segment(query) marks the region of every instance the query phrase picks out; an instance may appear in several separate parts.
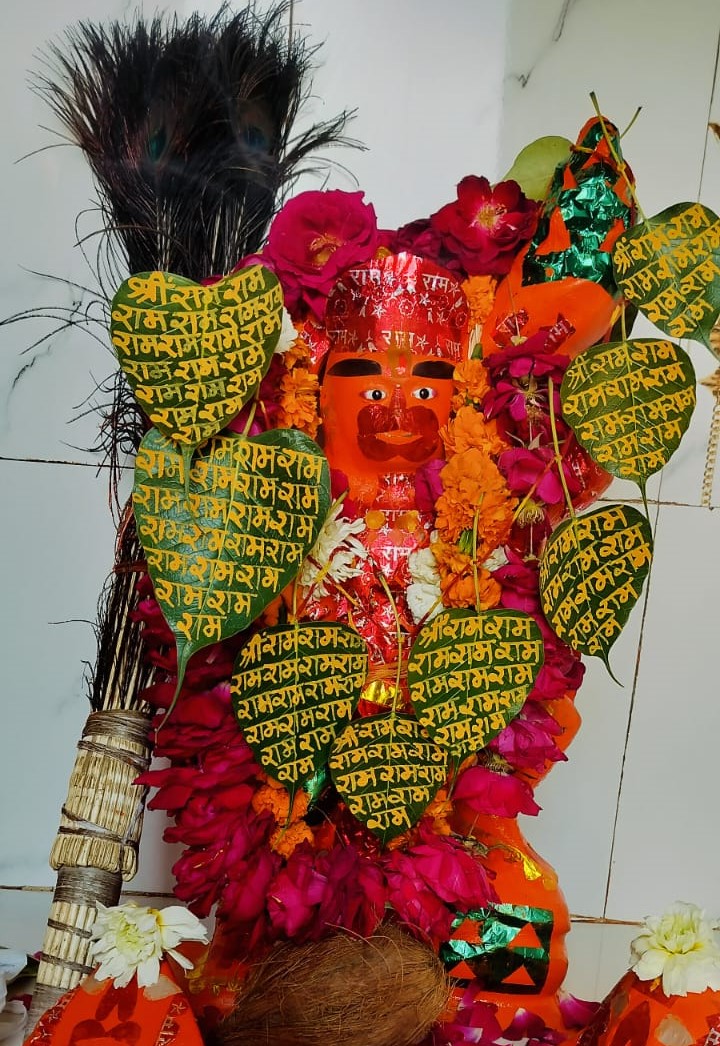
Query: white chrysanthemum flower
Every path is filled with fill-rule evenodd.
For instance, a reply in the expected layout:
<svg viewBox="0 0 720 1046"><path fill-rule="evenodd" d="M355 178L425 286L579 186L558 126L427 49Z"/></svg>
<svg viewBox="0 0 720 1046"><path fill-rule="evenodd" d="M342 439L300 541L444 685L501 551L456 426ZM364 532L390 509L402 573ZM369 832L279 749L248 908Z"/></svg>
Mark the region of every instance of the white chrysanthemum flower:
<svg viewBox="0 0 720 1046"><path fill-rule="evenodd" d="M491 572L504 566L509 562L503 546L498 546L482 564L485 569Z"/></svg>
<svg viewBox="0 0 720 1046"><path fill-rule="evenodd" d="M298 336L298 332L294 326L292 319L287 309L283 305L282 310L282 322L280 336L274 352L281 355L288 351L294 344Z"/></svg>
<svg viewBox="0 0 720 1046"><path fill-rule="evenodd" d="M443 609L441 597L440 578L435 558L430 547L426 547L411 553L408 559L408 568L412 580L406 591L406 602L416 624L424 619L429 620Z"/></svg>
<svg viewBox="0 0 720 1046"><path fill-rule="evenodd" d="M306 591L313 588L313 594L320 598L327 594L326 580L342 584L345 580L359 575L361 571L361 561L367 557L367 548L355 537L366 529L363 519L348 520L340 517L342 505L338 504L325 521L314 546L302 566L299 577L299 585Z"/></svg>
<svg viewBox="0 0 720 1046"><path fill-rule="evenodd" d="M112 908L98 903L98 913L92 932L95 941L92 947L93 959L100 964L94 976L98 980L113 979L115 987L125 987L136 972L140 988L157 983L160 975L160 961L164 952L169 953L185 969L193 968L191 962L174 949L182 941L199 941L207 944L207 931L198 918L181 906L173 906L160 910L127 903Z"/></svg>
<svg viewBox="0 0 720 1046"><path fill-rule="evenodd" d="M707 989L720 990L720 952L712 923L705 918L705 912L693 904L675 902L662 916L647 918L645 931L631 942L631 954L635 962L632 968L640 980L653 980L662 977L662 989L666 996L684 996L690 993L700 993Z"/></svg>

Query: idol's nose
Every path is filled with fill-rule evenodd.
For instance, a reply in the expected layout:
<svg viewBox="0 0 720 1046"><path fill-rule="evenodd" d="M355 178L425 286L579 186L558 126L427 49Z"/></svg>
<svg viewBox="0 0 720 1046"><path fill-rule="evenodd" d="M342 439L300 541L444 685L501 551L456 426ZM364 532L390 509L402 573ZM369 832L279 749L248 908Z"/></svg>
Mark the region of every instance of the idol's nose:
<svg viewBox="0 0 720 1046"><path fill-rule="evenodd" d="M404 417L406 410L406 402L404 393L400 385L395 385L390 402L390 410L392 421L397 428L402 428L405 419Z"/></svg>

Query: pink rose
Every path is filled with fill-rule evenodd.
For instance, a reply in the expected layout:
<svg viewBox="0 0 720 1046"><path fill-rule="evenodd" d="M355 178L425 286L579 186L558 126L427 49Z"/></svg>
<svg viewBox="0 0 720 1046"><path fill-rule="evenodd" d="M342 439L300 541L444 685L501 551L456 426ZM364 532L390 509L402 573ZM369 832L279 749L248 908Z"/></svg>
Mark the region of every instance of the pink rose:
<svg viewBox="0 0 720 1046"><path fill-rule="evenodd" d="M272 926L277 933L297 941L308 939L308 934L315 920L318 908L324 897L327 886L327 879L316 867L316 852L307 844L301 844L291 854L284 868L280 870L268 889L267 908Z"/></svg>
<svg viewBox="0 0 720 1046"><path fill-rule="evenodd" d="M434 512L436 503L443 491L443 487L440 474L447 463L444 459L434 458L419 467L415 474L415 492L417 509L421 512L430 513Z"/></svg>
<svg viewBox="0 0 720 1046"><path fill-rule="evenodd" d="M561 1016L565 1027L569 1029L579 1028L581 1029L587 1026L598 1011L600 1005L598 1002L581 1000L568 993L561 990L558 995L558 999Z"/></svg>
<svg viewBox="0 0 720 1046"><path fill-rule="evenodd" d="M448 934L457 909L466 910L479 907L496 898L485 868L478 857L465 847L461 841L449 836L439 836L421 823L418 842L404 851L400 850L390 851L383 859L383 866L388 884L388 900L402 922L437 940Z"/></svg>
<svg viewBox="0 0 720 1046"><path fill-rule="evenodd" d="M536 203L526 198L517 183L510 181L498 183L493 189L486 178L471 175L462 179L457 188L457 200L447 205L430 217L431 227L441 233L444 249L457 258L469 275L503 275L507 273L521 246L530 239L535 231L538 207Z"/></svg>
<svg viewBox="0 0 720 1046"><path fill-rule="evenodd" d="M525 1046L540 1046L540 1044L547 1044L547 1046L556 1046L568 1037L561 1032L553 1029L546 1025L541 1017L525 1009L521 1008L516 1011L515 1016L503 1033L504 1038L517 1042L522 1041Z"/></svg>
<svg viewBox="0 0 720 1046"><path fill-rule="evenodd" d="M498 459L498 467L505 477L512 492L521 496L531 492L540 500L549 505L562 504L565 496L554 459L554 452L551 447L541 446L531 450L524 448L516 448L503 452ZM578 491L578 483L570 467L563 462L563 471L571 496Z"/></svg>
<svg viewBox="0 0 720 1046"><path fill-rule="evenodd" d="M328 191L306 191L288 201L272 222L262 260L278 275L282 285L286 306L293 316L303 316L308 309L319 319L323 318L328 294L340 273L351 266L361 264L372 258L379 243L379 236L374 208L362 202L363 192Z"/></svg>
<svg viewBox="0 0 720 1046"><path fill-rule="evenodd" d="M384 916L387 891L384 876L376 863L362 856L351 846L337 846L328 852L319 856L318 864L326 879L326 889L317 913L317 926L314 936L319 936L331 929L340 927L364 937L370 936L377 928Z"/></svg>
<svg viewBox="0 0 720 1046"><path fill-rule="evenodd" d="M521 813L536 816L540 809L533 799L532 791L528 785L517 777L492 771L482 766L475 766L466 770L459 776L453 796L455 800L464 802L471 809L477 813L503 817L514 817Z"/></svg>
<svg viewBox="0 0 720 1046"><path fill-rule="evenodd" d="M429 887L417 870L411 856L398 850L392 851L385 865L385 871L388 888L388 902L394 910L400 922L408 928L436 941L441 941L449 936L454 914L440 898L435 890Z"/></svg>
<svg viewBox="0 0 720 1046"><path fill-rule="evenodd" d="M517 717L510 722L496 737L490 744L490 748L502 756L513 769L528 769L539 771L549 762L563 761L567 758L552 738L562 733L562 729L550 714L540 705L528 699Z"/></svg>

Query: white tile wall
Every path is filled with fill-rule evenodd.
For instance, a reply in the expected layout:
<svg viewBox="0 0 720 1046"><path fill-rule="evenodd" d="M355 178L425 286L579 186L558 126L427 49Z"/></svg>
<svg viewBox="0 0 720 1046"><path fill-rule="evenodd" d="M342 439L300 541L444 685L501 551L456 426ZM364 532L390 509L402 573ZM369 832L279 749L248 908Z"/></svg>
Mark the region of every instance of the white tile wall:
<svg viewBox="0 0 720 1046"><path fill-rule="evenodd" d="M427 0L303 0L295 6L294 23L324 45L308 119L331 115L343 107L359 109L349 132L367 143L367 152L337 151L333 156L354 173L383 224L394 225L428 213L451 196L454 184L466 172L500 176L521 146L540 134L574 135L593 111L587 94L595 89L604 111L622 127L640 104L644 109L624 142L647 214L702 192L706 203L720 209L720 145L705 139L708 115L720 120L719 101L711 102L720 13L716 0L693 0L692 14L672 0L505 0L453 0L441 9ZM714 639L720 614L716 597L718 523L714 513L697 508L711 401L703 390L697 416L676 460L650 492L661 501L656 554L644 623L641 603L611 657L623 689L592 663L577 702L585 723L568 756L539 790L543 813L525 828L536 848L557 866L576 924L570 939L569 990L584 996L601 996L624 969L632 924L677 897L698 901L720 915L713 870L719 854L714 832L714 739L717 733ZM105 481L92 466L93 419L66 424L112 363L103 351L76 335L61 339L48 351L20 354L36 335L23 325L0 328L0 467L4 599L0 747L0 886L48 886L53 882L46 861L86 705L82 695L82 664L94 654L91 624L50 625L57 620L93 621L99 587L112 558L113 528L106 502ZM50 119L23 81L34 51L64 25L85 16L103 20L133 7L128 0L27 0L1 41L0 86L6 103L0 169L4 248L0 257L0 317L35 304L69 301L69 292L28 273L37 268L83 282L86 268L74 241L74 217L93 195L83 161L68 148L44 152L16 166L14 160L51 140L37 125ZM0 889L0 942L16 947L39 948L49 893ZM163 818L153 816L146 829L136 890L167 891L173 852L159 841ZM705 350L692 349L700 377L715 366ZM352 189L348 175L335 168L327 185ZM618 485L614 497L636 498L633 487Z"/></svg>

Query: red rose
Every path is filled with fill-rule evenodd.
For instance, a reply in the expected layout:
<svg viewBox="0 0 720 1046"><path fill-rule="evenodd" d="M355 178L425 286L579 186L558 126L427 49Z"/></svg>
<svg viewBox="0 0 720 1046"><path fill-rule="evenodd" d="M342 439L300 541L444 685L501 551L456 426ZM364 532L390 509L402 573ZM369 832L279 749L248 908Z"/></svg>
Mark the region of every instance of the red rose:
<svg viewBox="0 0 720 1046"><path fill-rule="evenodd" d="M510 181L498 183L493 189L486 178L471 175L463 178L457 187L457 201L447 205L430 217L431 226L441 234L444 249L457 258L469 275L503 275L507 273L521 246L531 238L535 229L538 208L536 203L526 198L517 183Z"/></svg>
<svg viewBox="0 0 720 1046"><path fill-rule="evenodd" d="M277 275L282 283L286 307L295 316L304 314L308 309L319 319L323 318L327 297L336 279L343 270L371 259L379 243L379 236L374 208L362 202L363 192L329 191L306 191L289 200L275 218L269 230L268 242L263 254L263 260Z"/></svg>

